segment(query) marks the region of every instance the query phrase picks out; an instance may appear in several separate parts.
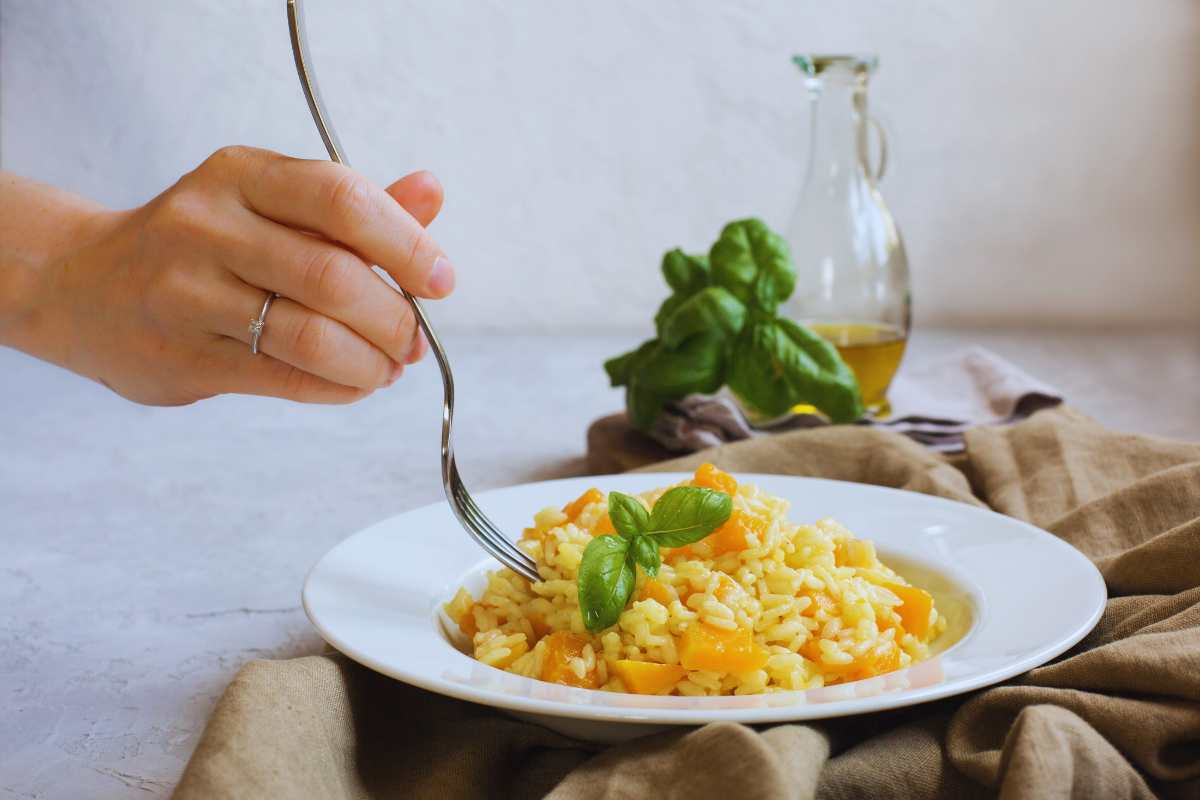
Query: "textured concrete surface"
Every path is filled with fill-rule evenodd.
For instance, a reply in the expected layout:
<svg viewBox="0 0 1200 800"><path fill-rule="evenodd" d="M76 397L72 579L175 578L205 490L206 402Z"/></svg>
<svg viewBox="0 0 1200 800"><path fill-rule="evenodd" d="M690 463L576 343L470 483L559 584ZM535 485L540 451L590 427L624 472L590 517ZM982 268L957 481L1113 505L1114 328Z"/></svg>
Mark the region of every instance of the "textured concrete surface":
<svg viewBox="0 0 1200 800"><path fill-rule="evenodd" d="M781 228L793 211L807 146L805 89L789 58L796 51L878 51L882 63L870 99L889 132L892 159L882 188L908 244L920 324L1194 321L1200 297L1200 2L1158 0L1140 14L1119 0L962 0L805 2L770 0L544 3L497 0L307 0L311 44L324 95L352 163L381 183L418 168L431 168L445 183L448 201L435 233L461 269L461 291L444 317L456 326L624 329L650 318L661 292L635 292L670 247L708 248L725 221L754 214ZM145 202L222 144L257 145L304 157L324 157L294 74L282 0L179 2L154 0L0 0L0 164L119 206Z"/></svg>
<svg viewBox="0 0 1200 800"><path fill-rule="evenodd" d="M433 364L415 366L398 385L350 408L305 407L257 398L225 397L174 410L130 405L102 388L12 351L0 349L0 748L0 798L141 798L166 796L179 776L215 700L238 666L252 658L280 658L315 652L322 646L297 604L305 571L333 544L376 520L441 498L437 460L441 388ZM638 341L634 335L554 338L458 335L448 341L459 384L458 448L465 477L479 489L582 472L585 428L591 419L620 407L620 394L606 387L599 361ZM909 359L914 363L967 342L984 344L1062 389L1074 404L1114 427L1200 440L1200 339L1194 330L1128 335L924 331L915 337Z"/></svg>

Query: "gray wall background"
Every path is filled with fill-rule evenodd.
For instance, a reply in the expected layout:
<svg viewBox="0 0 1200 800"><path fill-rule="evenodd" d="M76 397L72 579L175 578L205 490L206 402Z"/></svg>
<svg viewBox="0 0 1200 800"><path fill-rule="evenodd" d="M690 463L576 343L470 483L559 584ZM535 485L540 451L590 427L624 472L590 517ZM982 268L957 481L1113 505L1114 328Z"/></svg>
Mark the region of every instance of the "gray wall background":
<svg viewBox="0 0 1200 800"><path fill-rule="evenodd" d="M918 324L1125 325L1195 320L1200 314L1200 4L1192 0L1057 0L787 2L778 0L570 3L441 0L437 3L307 0L311 47L337 127L356 166L381 183L418 168L433 169L446 185L447 203L434 232L461 269L460 290L433 310L440 323L460 329L536 330L645 328L664 290L655 270L662 252L671 247L705 248L726 220L753 213L780 227L792 209L805 148L803 86L788 57L799 50L874 50L882 58L871 101L891 135L892 167L882 187L909 245ZM3 167L78 191L117 207L142 203L224 143L252 144L306 157L324 157L293 72L282 1L0 0L0 157Z"/></svg>

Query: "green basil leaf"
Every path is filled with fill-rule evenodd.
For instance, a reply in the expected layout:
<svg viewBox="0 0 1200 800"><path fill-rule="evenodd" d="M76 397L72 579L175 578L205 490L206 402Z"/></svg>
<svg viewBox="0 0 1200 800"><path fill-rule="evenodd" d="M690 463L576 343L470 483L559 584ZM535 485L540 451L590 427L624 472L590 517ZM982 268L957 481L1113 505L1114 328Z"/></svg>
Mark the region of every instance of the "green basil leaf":
<svg viewBox="0 0 1200 800"><path fill-rule="evenodd" d="M665 401L661 396L635 383L626 388L626 411L630 422L636 429L646 431L652 426L660 411Z"/></svg>
<svg viewBox="0 0 1200 800"><path fill-rule="evenodd" d="M649 576L653 577L657 575L661 564L661 556L659 545L653 537L641 535L635 538L631 544L632 554L635 562L641 566Z"/></svg>
<svg viewBox="0 0 1200 800"><path fill-rule="evenodd" d="M782 319L757 322L747 327L734 343L727 378L730 388L749 404L768 416L782 415L799 403L809 403L820 409L835 423L853 422L862 416L863 408L856 378L831 344L805 327L790 320Z"/></svg>
<svg viewBox="0 0 1200 800"><path fill-rule="evenodd" d="M707 286L709 282L709 266L707 257L703 255L687 255L679 249L674 249L664 255L661 267L664 278L673 291L687 296Z"/></svg>
<svg viewBox="0 0 1200 800"><path fill-rule="evenodd" d="M645 360L639 363L639 370L635 379L638 386L653 393L664 400L674 400L692 392L705 393L715 392L723 384L726 344L725 336L710 333L693 335L677 348L669 348L661 344L646 354Z"/></svg>
<svg viewBox="0 0 1200 800"><path fill-rule="evenodd" d="M638 498L615 491L608 494L608 513L615 529L623 538L632 539L638 536L644 532L649 520L649 513Z"/></svg>
<svg viewBox="0 0 1200 800"><path fill-rule="evenodd" d="M671 295L664 300L655 315L654 320L656 334L661 338L667 322L674 313L677 308L689 299L689 295L677 293Z"/></svg>
<svg viewBox="0 0 1200 800"><path fill-rule="evenodd" d="M677 308L688 300L691 296L707 287L709 283L709 269L707 256L688 255L677 249L665 254L662 264L662 272L673 293L663 301L654 318L656 331L661 339L666 322Z"/></svg>
<svg viewBox="0 0 1200 800"><path fill-rule="evenodd" d="M677 349L666 348L657 340L636 363L630 375L626 393L626 410L632 425L639 430L648 430L653 424L664 404L694 392L703 393L714 393L723 383L728 344L721 335L699 334L688 339Z"/></svg>
<svg viewBox="0 0 1200 800"><path fill-rule="evenodd" d="M637 369L638 361L646 356L644 355L657 344L656 340L648 340L636 349L610 359L604 362L604 368L609 377L611 386L616 387L627 385L633 372Z"/></svg>
<svg viewBox="0 0 1200 800"><path fill-rule="evenodd" d="M726 522L732 513L732 499L728 494L698 487L675 487L663 494L651 510L647 534L660 547L679 547L700 541Z"/></svg>
<svg viewBox="0 0 1200 800"><path fill-rule="evenodd" d="M728 223L709 253L713 283L725 288L744 304L771 313L775 312L779 304L793 293L795 286L795 271L786 241L759 220L751 218Z"/></svg>
<svg viewBox="0 0 1200 800"><path fill-rule="evenodd" d="M585 549L580 565L577 582L579 603L584 623L588 630L598 632L616 623L634 589L635 571L629 551L629 541L617 536L606 535L593 538Z"/></svg>
<svg viewBox="0 0 1200 800"><path fill-rule="evenodd" d="M629 374L636 356L636 351L631 351L607 360L602 364L608 376L612 387L618 387L626 385L629 379Z"/></svg>
<svg viewBox="0 0 1200 800"><path fill-rule="evenodd" d="M674 348L693 335L698 333L717 332L730 336L735 335L742 329L746 315L745 306L726 289L718 287L708 287L692 295L676 306L664 323L660 333L661 341L668 347Z"/></svg>

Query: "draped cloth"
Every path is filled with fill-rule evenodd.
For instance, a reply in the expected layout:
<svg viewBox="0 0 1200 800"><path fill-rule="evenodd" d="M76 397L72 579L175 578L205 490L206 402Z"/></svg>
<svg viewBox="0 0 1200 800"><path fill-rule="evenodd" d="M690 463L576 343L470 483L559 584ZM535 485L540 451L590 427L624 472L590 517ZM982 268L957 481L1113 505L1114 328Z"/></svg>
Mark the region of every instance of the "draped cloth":
<svg viewBox="0 0 1200 800"><path fill-rule="evenodd" d="M281 661L253 661L241 669L220 700L174 795L181 800L224 798L534 798L581 800L656 797L696 800L828 798L1000 798L1200 797L1200 444L1112 432L1061 405L1008 427L979 427L964 432L965 454L950 460L893 431L854 426L802 430L730 444L649 467L663 472L690 469L707 459L732 472L769 472L849 480L911 490L984 506L1043 527L1081 550L1100 568L1110 596L1100 624L1082 642L1059 658L1005 683L962 696L899 710L826 721L753 727L727 723L674 730L610 747L578 742L486 707L434 695L373 673L334 653Z"/></svg>

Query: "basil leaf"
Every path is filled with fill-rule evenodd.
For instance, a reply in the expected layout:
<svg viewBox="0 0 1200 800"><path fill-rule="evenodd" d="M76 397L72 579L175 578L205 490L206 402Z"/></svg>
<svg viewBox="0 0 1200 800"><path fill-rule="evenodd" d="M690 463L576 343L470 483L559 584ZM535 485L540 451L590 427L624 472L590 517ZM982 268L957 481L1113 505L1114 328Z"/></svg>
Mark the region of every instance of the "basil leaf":
<svg viewBox="0 0 1200 800"><path fill-rule="evenodd" d="M697 334L673 350L653 339L643 357L638 358L630 374L626 392L626 410L632 425L639 430L648 430L653 424L664 404L694 392L703 393L715 392L724 383L727 343L721 335Z"/></svg>
<svg viewBox="0 0 1200 800"><path fill-rule="evenodd" d="M664 300L654 318L656 331L661 339L667 321L678 307L686 302L691 296L707 287L709 283L709 268L707 256L699 256L684 254L679 248L665 253L662 264L662 272L673 293Z"/></svg>
<svg viewBox="0 0 1200 800"><path fill-rule="evenodd" d="M661 564L661 555L658 543L651 536L637 536L632 542L631 549L634 561L641 566L649 576L653 577L657 575Z"/></svg>
<svg viewBox="0 0 1200 800"><path fill-rule="evenodd" d="M687 296L707 286L709 282L709 266L707 257L703 255L698 256L685 254L678 248L667 252L664 256L661 268L664 278L674 292Z"/></svg>
<svg viewBox="0 0 1200 800"><path fill-rule="evenodd" d="M747 327L734 343L727 378L730 388L749 404L768 416L779 416L798 403L809 403L820 409L835 423L853 422L862 416L863 409L857 380L831 344L805 327L783 318L758 322Z"/></svg>
<svg viewBox="0 0 1200 800"><path fill-rule="evenodd" d="M742 328L746 315L745 306L727 290L719 287L708 287L692 295L676 306L665 321L660 331L660 338L667 347L675 348L695 333L718 332L727 335L736 335Z"/></svg>
<svg viewBox="0 0 1200 800"><path fill-rule="evenodd" d="M605 535L594 538L586 547L580 565L577 582L579 602L584 624L589 631L598 632L616 623L634 589L635 569L629 551L629 541L617 536Z"/></svg>
<svg viewBox="0 0 1200 800"><path fill-rule="evenodd" d="M609 377L611 386L616 387L627 385L633 372L637 369L638 360L644 357L647 351L656 344L656 340L649 340L641 345L636 349L610 359L604 362L604 368Z"/></svg>
<svg viewBox="0 0 1200 800"><path fill-rule="evenodd" d="M781 302L791 295L795 287L795 271L786 241L770 229L760 220L752 218L728 223L712 247L709 256L713 283L725 288L744 304L773 314Z"/></svg>
<svg viewBox="0 0 1200 800"><path fill-rule="evenodd" d="M663 403L663 399L657 393L642 386L640 378L644 374L643 365L647 358L659 348L658 339L652 339L645 342L635 350L606 361L604 365L613 386L626 386L625 400L628 417L635 427L642 430L648 429L653 423Z"/></svg>
<svg viewBox="0 0 1200 800"><path fill-rule="evenodd" d="M676 293L671 295L664 300L655 315L654 320L656 334L661 338L667 323L677 309L689 299L689 295Z"/></svg>
<svg viewBox="0 0 1200 800"><path fill-rule="evenodd" d="M608 376L612 387L619 387L627 384L632 366L636 356L636 351L631 351L619 356L606 360L603 365Z"/></svg>
<svg viewBox="0 0 1200 800"><path fill-rule="evenodd" d="M704 393L716 392L724 381L724 370L726 343L724 336L709 333L692 336L676 348L668 348L661 343L647 354L644 361L639 362L639 371L636 379L637 385L652 392L665 400L676 399L693 392Z"/></svg>
<svg viewBox="0 0 1200 800"><path fill-rule="evenodd" d="M649 514L641 502L637 498L615 491L608 494L608 513L615 529L624 539L633 539L644 532L649 520Z"/></svg>
<svg viewBox="0 0 1200 800"><path fill-rule="evenodd" d="M665 401L662 397L650 390L643 387L638 383L633 383L626 389L626 412L631 424L638 430L647 430L652 426L660 411Z"/></svg>
<svg viewBox="0 0 1200 800"><path fill-rule="evenodd" d="M680 547L703 539L727 521L732 512L732 499L728 494L698 487L674 487L661 496L651 511L647 534L660 547Z"/></svg>

